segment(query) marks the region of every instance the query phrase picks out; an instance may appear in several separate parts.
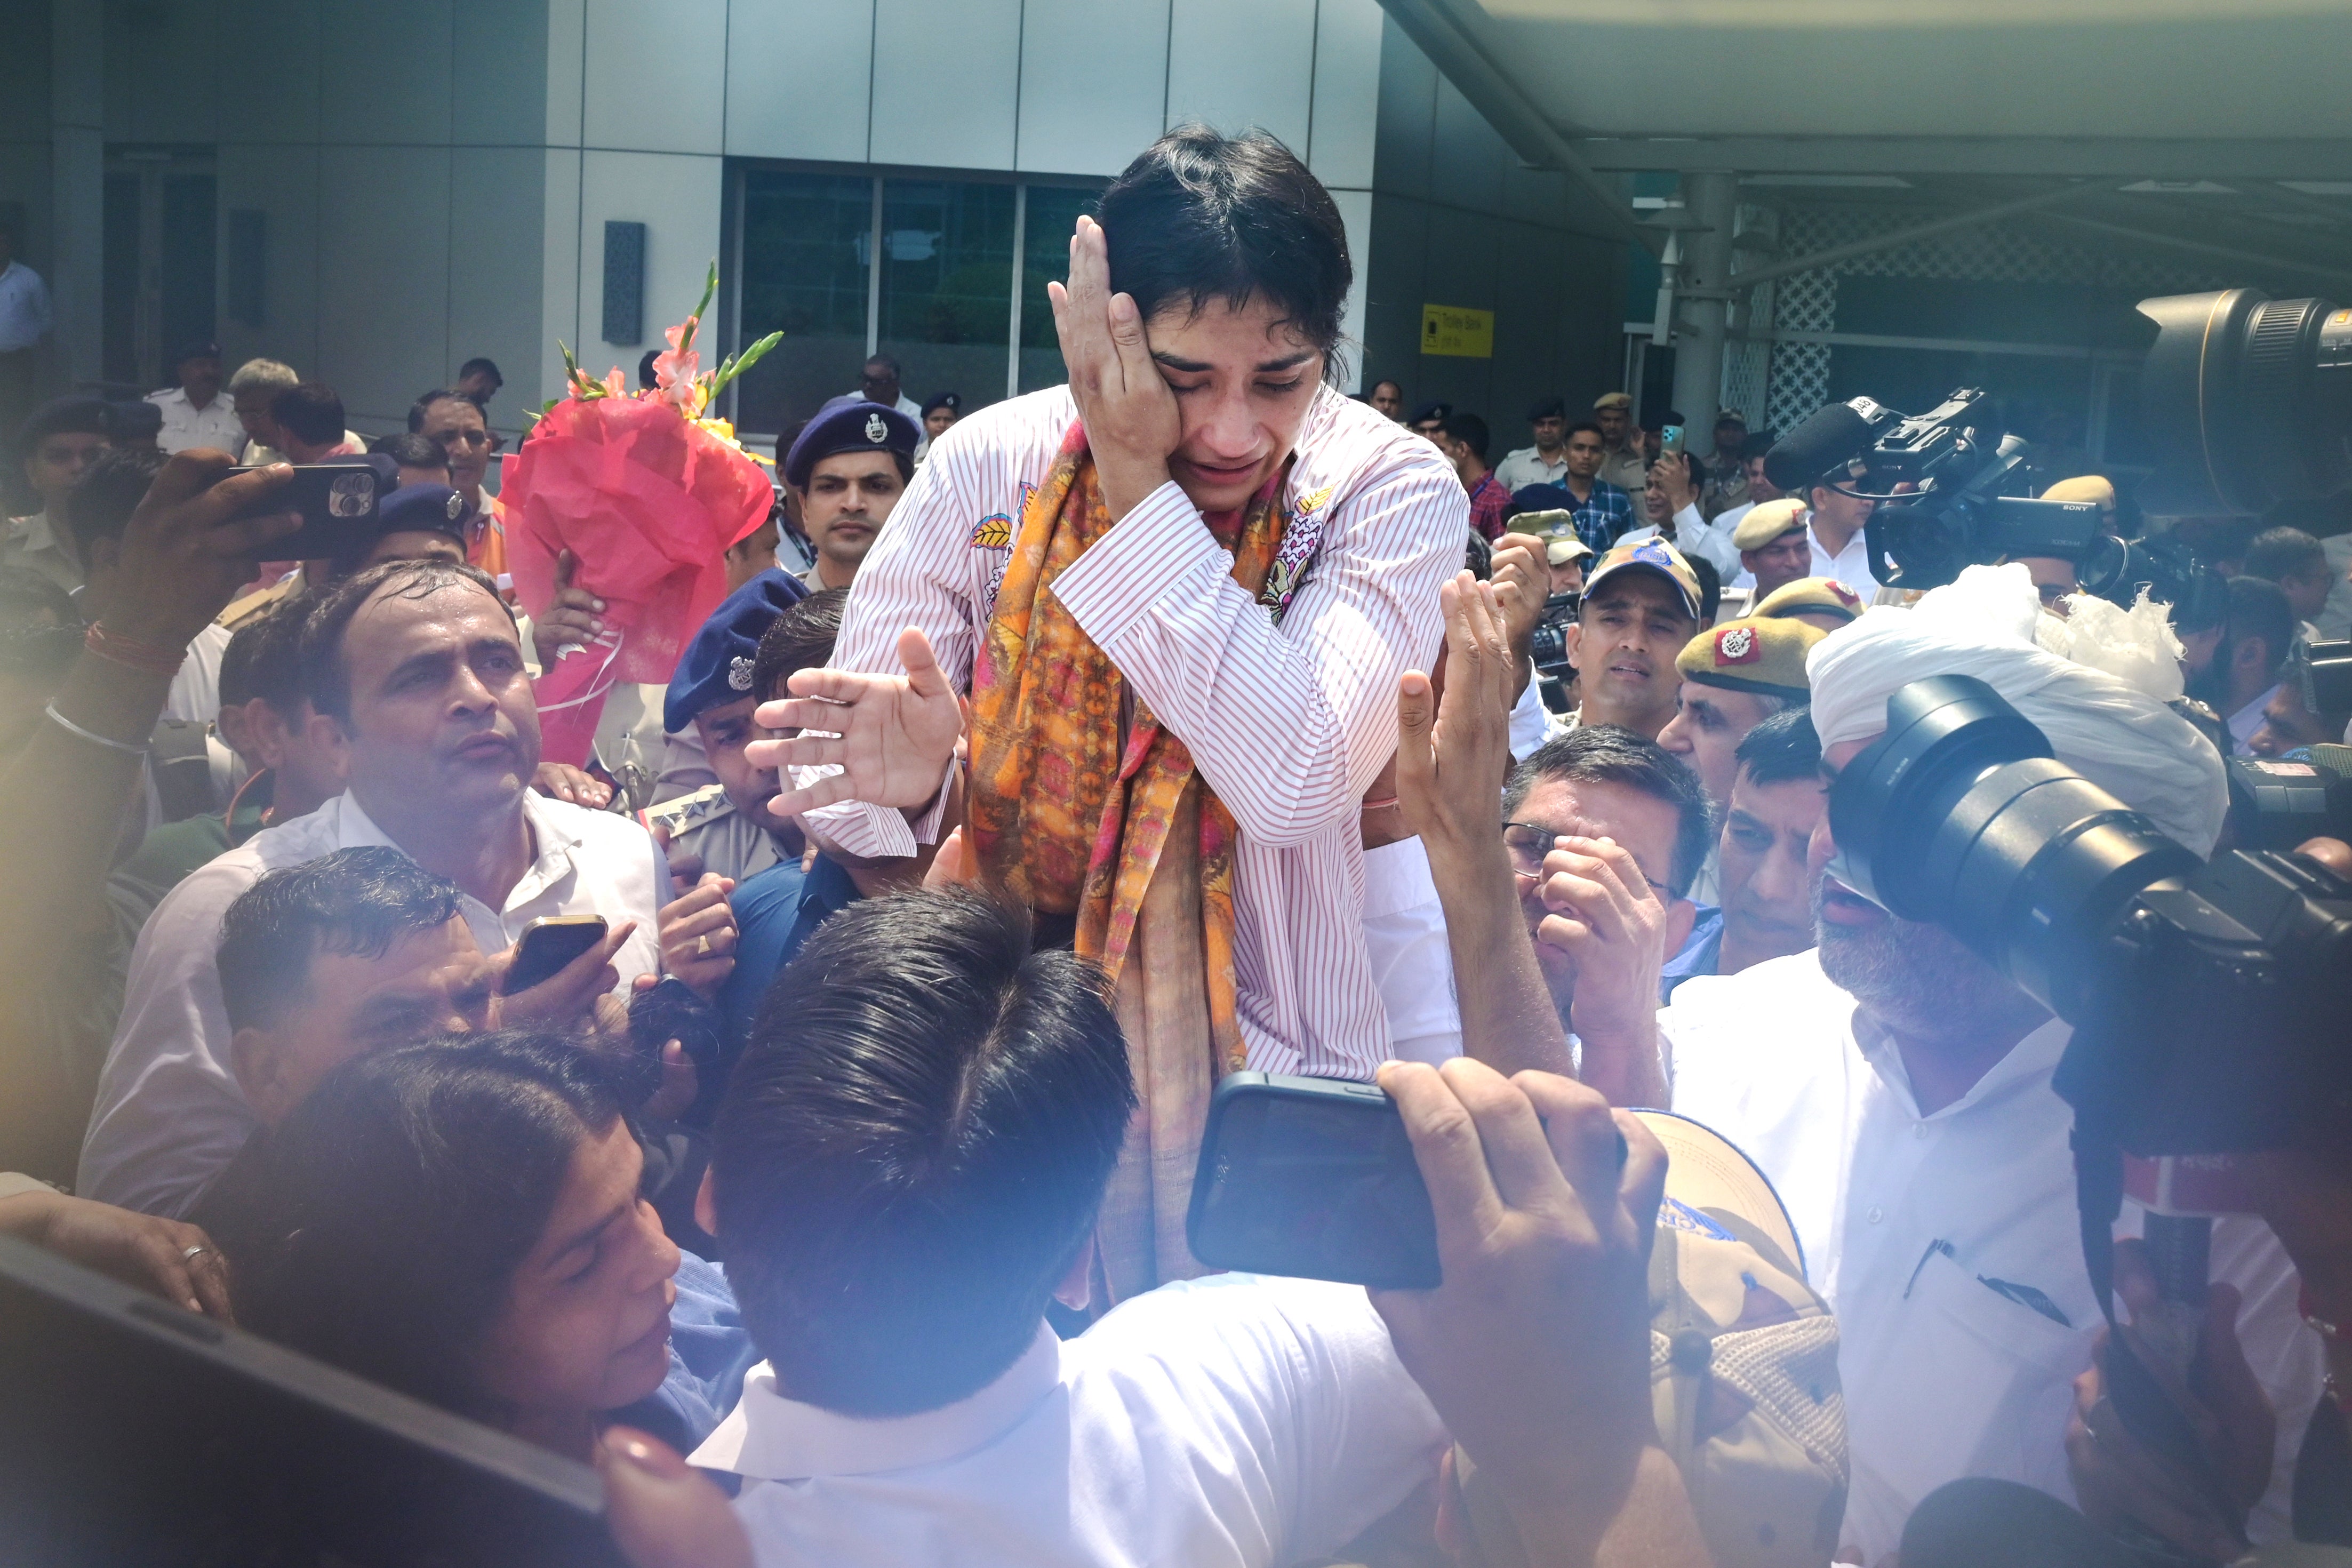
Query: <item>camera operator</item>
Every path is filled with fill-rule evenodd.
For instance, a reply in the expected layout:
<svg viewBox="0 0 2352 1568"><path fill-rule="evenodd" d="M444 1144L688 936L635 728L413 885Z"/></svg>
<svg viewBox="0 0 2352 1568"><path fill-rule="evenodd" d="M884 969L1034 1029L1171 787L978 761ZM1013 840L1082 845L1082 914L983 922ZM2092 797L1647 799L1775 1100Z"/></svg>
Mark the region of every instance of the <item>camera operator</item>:
<svg viewBox="0 0 2352 1568"><path fill-rule="evenodd" d="M1839 1317L1853 1476L1841 1555L1875 1563L1895 1550L1906 1515L1929 1490L1964 1475L2006 1478L2070 1499L2063 1441L2071 1381L2089 1365L2100 1310L2082 1258L2066 1106L2050 1082L2072 1031L1939 927L1897 920L1825 874L1837 847L1825 816L1811 847L1820 947L1725 977L1687 981L1649 1028L1582 1032L1582 1075L1617 1103L1670 1103L1723 1133L1756 1161L1788 1202L1813 1274ZM1966 674L1988 682L2044 731L2058 758L2202 855L2220 833L2227 796L2219 759L2159 698L2036 647L2040 605L2023 567L1972 568L1907 611L1879 609L1819 644L1810 657L1814 722L1832 774L1878 736L1889 694L1927 674ZM2225 1217L2212 1229L2211 1276L2241 1292L2248 1356L2288 1430L2300 1430L2320 1386L2315 1345L2295 1319L2293 1273L2276 1243L2258 1223ZM2255 1534L2281 1534L2283 1503L2276 1487L2255 1517ZM1546 867L1556 877L1590 875L1587 857L1557 852ZM1465 994L1465 1049L1480 1052L1479 1020Z"/></svg>
<svg viewBox="0 0 2352 1568"><path fill-rule="evenodd" d="M2184 649L2182 664L2189 694L2203 701L2224 720L2234 756L2251 754L2251 742L2262 726L2294 641L2295 625L2286 596L2274 582L2242 574L2228 580L2226 617L2216 626L2179 634Z"/></svg>

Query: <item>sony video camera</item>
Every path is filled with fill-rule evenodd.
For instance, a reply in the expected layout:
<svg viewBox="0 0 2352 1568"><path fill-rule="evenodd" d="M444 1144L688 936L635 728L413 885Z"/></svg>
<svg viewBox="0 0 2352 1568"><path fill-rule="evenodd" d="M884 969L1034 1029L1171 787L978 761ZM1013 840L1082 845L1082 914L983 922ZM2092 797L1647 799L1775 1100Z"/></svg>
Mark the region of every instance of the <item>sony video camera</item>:
<svg viewBox="0 0 2352 1568"><path fill-rule="evenodd" d="M1980 389L1962 387L1928 413L1908 416L1864 397L1826 406L1799 425L1767 455L1767 472L1776 486L1796 495L1819 483L1878 503L1864 529L1872 573L1879 582L1910 590L1951 583L1967 565L2034 555L2072 561L2083 590L2128 608L2142 588L2174 609L2174 622L2184 628L2216 625L2226 610L2226 584L2196 563L2183 544L2168 539L2123 541L2109 534L2097 504L2053 501L2002 493L2023 485L2028 443L2002 430L1991 399Z"/></svg>
<svg viewBox="0 0 2352 1568"><path fill-rule="evenodd" d="M1567 689L1575 680L1575 672L1569 664L1565 643L1565 630L1576 622L1580 609L1580 593L1570 592L1550 595L1545 601L1531 638L1531 657L1546 705L1556 712L1567 713L1573 705L1567 701Z"/></svg>
<svg viewBox="0 0 2352 1568"><path fill-rule="evenodd" d="M1842 770L1828 807L1839 853L1831 873L1903 919L1937 923L2075 1028L2054 1080L2085 1130L2126 1151L2147 1155L2219 1153L2277 1148L2315 1126L2339 1125L2352 1104L2352 887L2313 863L2273 849L2235 849L2206 861L2053 758L2043 734L1980 680L1947 675L1908 683L1889 699L1885 733Z"/></svg>

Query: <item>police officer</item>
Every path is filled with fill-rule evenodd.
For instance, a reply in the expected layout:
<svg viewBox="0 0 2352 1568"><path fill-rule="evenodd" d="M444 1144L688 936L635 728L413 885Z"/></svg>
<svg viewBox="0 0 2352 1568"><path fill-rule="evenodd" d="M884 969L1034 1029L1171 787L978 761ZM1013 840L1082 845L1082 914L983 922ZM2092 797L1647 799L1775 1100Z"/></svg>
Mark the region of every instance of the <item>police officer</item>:
<svg viewBox="0 0 2352 1568"><path fill-rule="evenodd" d="M801 578L809 590L847 586L911 478L920 431L915 421L895 408L846 395L826 403L791 446L782 466L785 480L798 498L803 526L816 552L816 561Z"/></svg>
<svg viewBox="0 0 2352 1568"><path fill-rule="evenodd" d="M683 888L709 874L739 881L802 852L803 845L798 827L769 818L764 807L779 790L775 772L752 767L743 753L748 742L765 737L751 717L758 700L752 685L755 657L761 637L784 610L808 595L801 580L773 567L757 574L719 604L684 652L667 694L663 726L671 735L692 729L719 782L649 807L640 818L666 847L674 876Z"/></svg>

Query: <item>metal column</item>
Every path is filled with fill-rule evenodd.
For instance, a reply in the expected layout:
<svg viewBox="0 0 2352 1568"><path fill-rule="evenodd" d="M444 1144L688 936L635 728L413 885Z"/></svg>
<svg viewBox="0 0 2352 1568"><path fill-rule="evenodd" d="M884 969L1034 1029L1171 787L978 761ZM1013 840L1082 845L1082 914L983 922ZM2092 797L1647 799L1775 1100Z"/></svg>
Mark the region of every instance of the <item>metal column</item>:
<svg viewBox="0 0 2352 1568"><path fill-rule="evenodd" d="M1681 180L1685 209L1699 225L1682 234L1680 288L1699 292L1700 298L1682 297L1676 329L1673 406L1685 416L1691 448L1714 458L1710 442L1722 387L1727 300L1708 296L1725 291L1728 286L1738 188L1738 176L1730 172L1685 174Z"/></svg>

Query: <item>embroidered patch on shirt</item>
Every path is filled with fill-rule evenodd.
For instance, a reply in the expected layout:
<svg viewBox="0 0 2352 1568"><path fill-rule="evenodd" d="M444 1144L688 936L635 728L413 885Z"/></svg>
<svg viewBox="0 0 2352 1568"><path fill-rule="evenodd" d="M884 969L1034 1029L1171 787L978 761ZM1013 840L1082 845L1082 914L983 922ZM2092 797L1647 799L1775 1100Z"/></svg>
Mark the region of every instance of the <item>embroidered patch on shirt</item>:
<svg viewBox="0 0 2352 1568"><path fill-rule="evenodd" d="M1319 550L1323 525L1322 511L1336 489L1336 485L1328 485L1298 500L1289 515L1282 542L1260 592L1259 601L1277 625L1305 580L1310 564Z"/></svg>
<svg viewBox="0 0 2352 1568"><path fill-rule="evenodd" d="M970 542L975 548L1010 549L1012 540L1013 519L1005 513L995 513L979 520L972 531Z"/></svg>

